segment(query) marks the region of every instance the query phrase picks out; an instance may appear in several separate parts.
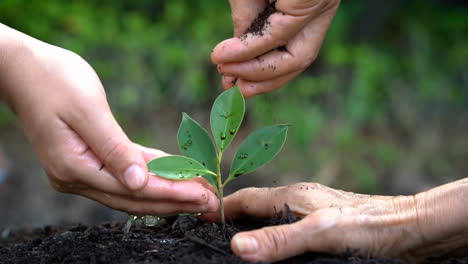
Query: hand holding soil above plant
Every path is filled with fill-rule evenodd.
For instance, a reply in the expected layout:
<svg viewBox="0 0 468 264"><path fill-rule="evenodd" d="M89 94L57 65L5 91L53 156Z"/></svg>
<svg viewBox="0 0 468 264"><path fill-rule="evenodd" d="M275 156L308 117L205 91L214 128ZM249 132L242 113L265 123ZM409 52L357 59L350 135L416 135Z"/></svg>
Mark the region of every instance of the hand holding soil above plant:
<svg viewBox="0 0 468 264"><path fill-rule="evenodd" d="M468 178L467 178L412 196L379 196L358 194L337 190L315 183L298 183L287 187L269 188L249 188L241 190L225 198L225 213L227 218L234 219L249 217L268 219L272 217L287 204L293 215L303 219L291 224L267 227L258 230L238 233L232 238L231 247L236 254L249 261L277 261L309 251L339 254L349 249L363 257L394 257L403 259L411 263L415 263L426 260L430 257L437 257L460 253L466 255L468 247L468 211L466 207L468 188ZM203 217L211 221L219 220L217 214L208 214Z"/></svg>
<svg viewBox="0 0 468 264"><path fill-rule="evenodd" d="M223 88L228 89L237 83L245 97L248 97L272 91L284 85L307 68L316 58L323 41L340 2L339 0L303 0L295 1L283 0L273 1L257 0L250 1L236 0L231 0L232 17L234 28L234 38L228 39L218 44L214 49L211 56L213 63L217 64L219 73L223 76Z"/></svg>

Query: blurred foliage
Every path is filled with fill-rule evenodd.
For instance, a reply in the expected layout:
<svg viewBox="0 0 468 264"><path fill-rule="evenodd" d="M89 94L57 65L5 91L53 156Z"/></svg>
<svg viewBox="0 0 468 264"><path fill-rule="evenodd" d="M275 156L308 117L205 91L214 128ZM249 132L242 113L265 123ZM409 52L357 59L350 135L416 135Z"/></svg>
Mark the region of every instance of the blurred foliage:
<svg viewBox="0 0 468 264"><path fill-rule="evenodd" d="M357 180L358 184L355 189L366 192L375 192L377 180L398 165L398 161L413 155L423 156L419 162L423 173L433 173L453 179L464 176L461 163L457 164L448 155L452 150L463 148L465 160L467 153L465 136L454 139L463 140L464 145L457 141L449 143L446 139L452 136L447 130L457 127L466 132L468 128L468 77L466 70L468 63L468 21L467 8L450 7L447 3L413 1L397 7L373 21L371 14L377 10L367 9L364 3L349 2L343 1L324 44L319 58L308 72L275 93L254 99L251 106L256 117L266 123L284 121L292 124L293 142L298 150L296 159L305 160L304 173L317 174L330 159L338 167L334 177L350 177ZM421 144L436 144L432 158L426 158L424 152L415 145L424 134L435 132L437 136L432 141ZM369 23L377 23L381 26L373 31L368 27ZM455 169L443 170L448 164ZM359 24L367 16L370 20ZM435 158L438 164L433 164Z"/></svg>
<svg viewBox="0 0 468 264"><path fill-rule="evenodd" d="M255 126L282 122L291 124L291 135L287 148L288 154L279 159L277 168L280 172L299 171L313 180L313 175L328 184L365 192L376 192L380 183L388 183L388 177L406 173L407 160L424 176L454 178L463 176L468 147L465 137L468 127L468 21L466 4L459 1L395 1L343 1L331 27L318 59L305 73L279 91L249 100L248 114ZM167 106L176 107L180 111L188 111L193 108L208 111L210 103L220 91L219 78L209 56L212 49L217 43L232 34L228 1L202 0L141 1L54 0L46 1L2 0L0 4L0 21L12 27L42 40L74 51L89 61L101 78L106 88L112 109L121 123L128 128L134 125L144 127L150 116ZM133 135L142 143L151 144L151 137L144 128L134 130ZM8 124L12 120L5 107L0 105L0 125Z"/></svg>

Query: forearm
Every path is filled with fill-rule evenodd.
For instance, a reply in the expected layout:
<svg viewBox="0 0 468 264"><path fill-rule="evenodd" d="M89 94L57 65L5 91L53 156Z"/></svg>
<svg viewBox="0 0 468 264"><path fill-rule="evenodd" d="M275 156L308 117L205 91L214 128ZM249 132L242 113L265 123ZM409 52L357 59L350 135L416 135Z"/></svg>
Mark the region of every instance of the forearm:
<svg viewBox="0 0 468 264"><path fill-rule="evenodd" d="M415 198L418 217L418 223L421 232L422 238L428 246L425 252L434 251L440 252L440 254L448 253L468 246L468 212L467 208L468 200L468 177L467 178L443 185L425 192L416 195Z"/></svg>

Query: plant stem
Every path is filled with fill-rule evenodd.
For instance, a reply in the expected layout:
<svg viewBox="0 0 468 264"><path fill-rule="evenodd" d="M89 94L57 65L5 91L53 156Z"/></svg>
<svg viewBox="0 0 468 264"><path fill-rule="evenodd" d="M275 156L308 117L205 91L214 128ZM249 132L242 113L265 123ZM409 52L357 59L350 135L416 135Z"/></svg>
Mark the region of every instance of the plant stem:
<svg viewBox="0 0 468 264"><path fill-rule="evenodd" d="M225 225L224 207L223 194L223 186L222 179L221 170L220 166L222 157L222 153L223 152L219 153L217 161L217 182L219 193L218 192L218 197L220 201L220 207L221 221L224 231Z"/></svg>
<svg viewBox="0 0 468 264"><path fill-rule="evenodd" d="M233 181L233 177L229 176L227 180L226 178L226 182L225 180L222 186L223 186L223 187L227 185L227 183L229 183L232 179Z"/></svg>

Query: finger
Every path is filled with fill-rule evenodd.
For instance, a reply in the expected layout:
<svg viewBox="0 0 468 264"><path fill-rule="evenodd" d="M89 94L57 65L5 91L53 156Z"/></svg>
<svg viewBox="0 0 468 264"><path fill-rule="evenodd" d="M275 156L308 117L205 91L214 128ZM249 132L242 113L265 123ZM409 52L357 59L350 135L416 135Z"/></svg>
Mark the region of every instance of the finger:
<svg viewBox="0 0 468 264"><path fill-rule="evenodd" d="M189 202L199 204L206 204L217 200L216 195L208 183L202 184L203 180L198 179L194 180L174 181L162 178L154 175L150 175L147 184L144 188L137 191L131 191L126 188L106 170L97 171L93 169L89 169L82 166L80 173L81 183L96 189L113 194L127 196L137 199L159 201L184 202Z"/></svg>
<svg viewBox="0 0 468 264"><path fill-rule="evenodd" d="M129 190L105 168L101 169L101 162L91 149L89 149L83 139L62 121L59 120L49 136L53 141L48 142L49 148L46 154L41 156L51 155L47 158L52 162L49 167L49 173L60 178L52 177L51 181L55 184L56 189L63 192L71 192L80 185L89 186L90 188L113 194L141 199L160 201L185 202L204 204L217 200L213 190L211 191L205 187L209 183L203 183L203 180L173 181L155 176L149 177L148 184L142 189L138 191L133 191ZM165 155L166 153L159 151L150 149L135 145L135 148L142 150L143 156L150 159L156 155Z"/></svg>
<svg viewBox="0 0 468 264"><path fill-rule="evenodd" d="M231 242L231 247L234 253L245 260L254 262L263 261L272 262L277 261L306 252L308 249L308 237L312 234L306 229L308 228L304 221L300 221L295 223L291 224L263 228L258 230L238 233L234 236Z"/></svg>
<svg viewBox="0 0 468 264"><path fill-rule="evenodd" d="M136 191L131 191L126 188L106 170L97 170L94 165L90 165L88 161L96 158L87 158L83 156L76 159L73 163L75 168L69 172L74 174L77 181L73 183L59 183L55 181L53 184L54 188L62 192L75 192L75 189L91 188L110 194L129 197L136 200L147 200L167 202L184 202L196 204L209 204L210 209L217 207L217 198L212 187L207 183L204 185L200 179L183 181L173 181L154 176L150 176L147 184L143 189Z"/></svg>
<svg viewBox="0 0 468 264"><path fill-rule="evenodd" d="M340 3L340 0L315 1L293 0L294 1L289 0L276 0L275 7L277 11L292 15L296 15L296 16L300 15L315 14L315 16L322 13L329 13L333 16Z"/></svg>
<svg viewBox="0 0 468 264"><path fill-rule="evenodd" d="M223 75L235 76L241 79L252 81L264 81L279 77L286 74L304 69L302 61L303 61L304 57L296 57L286 51L281 51L275 50L251 60L240 62L222 64L218 66L219 73Z"/></svg>
<svg viewBox="0 0 468 264"><path fill-rule="evenodd" d="M137 190L143 188L146 184L148 180L148 173L145 161L140 152L125 134L114 118L105 99L106 98L83 98L88 100L88 102L72 106L71 111L69 111L62 116L63 120L81 137L92 150L107 169L125 186L131 190Z"/></svg>
<svg viewBox="0 0 468 264"><path fill-rule="evenodd" d="M248 98L253 96L270 92L277 89L281 87L287 83L299 74L300 74L300 70L299 72L294 72L280 77L265 81L260 81L258 82L245 80L240 78L237 83L239 87L245 98Z"/></svg>
<svg viewBox="0 0 468 264"><path fill-rule="evenodd" d="M219 206L215 206L208 204L182 203L156 201L138 200L134 200L128 197L125 197L113 194L104 193L100 191L92 189L87 189L83 190L78 190L74 193L86 197L101 203L111 208L137 215L153 215L162 216L173 215L181 213L190 213L211 212L217 210Z"/></svg>
<svg viewBox="0 0 468 264"><path fill-rule="evenodd" d="M228 39L222 42L215 47L211 55L212 60L215 64L219 64L231 62L239 62L252 59L276 48L283 46L299 32L308 21L309 16L292 16L279 13L274 13L267 19L270 26L265 29L266 31L261 35L249 33L239 38L234 38Z"/></svg>
<svg viewBox="0 0 468 264"><path fill-rule="evenodd" d="M163 151L156 149L148 148L135 143L133 144L139 149L142 154L145 161L147 163L151 161L160 157L168 156L171 155ZM215 191L213 186L201 176L191 179L191 181L196 182L200 184L205 188L209 190L214 193Z"/></svg>
<svg viewBox="0 0 468 264"><path fill-rule="evenodd" d="M277 211L282 209L284 207L284 203L288 201L287 195L281 195L287 187L279 187L277 188L246 188L238 191L224 198L225 217L235 219L246 215L258 218L264 218L273 217ZM219 221L219 213L207 214L202 217L208 221Z"/></svg>
<svg viewBox="0 0 468 264"><path fill-rule="evenodd" d="M237 233L233 238L231 242L231 246L233 251L244 259L252 262L263 261L272 262L281 260L309 251L335 253L345 249L339 241L342 240L343 235L340 231L336 232L338 219L340 215L339 211L334 209L324 209L318 211L295 223L291 224L268 227L253 231Z"/></svg>
<svg viewBox="0 0 468 264"><path fill-rule="evenodd" d="M223 89L227 90L228 89L232 88L236 83L237 82L237 78L235 77L224 75L222 77L222 83Z"/></svg>
<svg viewBox="0 0 468 264"><path fill-rule="evenodd" d="M205 188L209 190L213 193L215 193L215 189L214 186L209 183L206 179L201 176L197 176L199 177L192 178L191 181L196 182L200 184Z"/></svg>
<svg viewBox="0 0 468 264"><path fill-rule="evenodd" d="M259 57L246 61L222 64L218 65L218 72L224 75L234 76L251 81L262 81L271 79L297 71L302 71L310 65L316 58L322 45L328 25L321 20L315 21L310 22L285 46L285 50L273 50Z"/></svg>
<svg viewBox="0 0 468 264"><path fill-rule="evenodd" d="M263 0L230 0L231 14L233 22L234 32L234 36L239 36L245 34L245 33L251 24L258 15L260 13L264 10L267 5L267 1Z"/></svg>
<svg viewBox="0 0 468 264"><path fill-rule="evenodd" d="M161 157L168 156L171 155L163 151L156 149L145 147L141 145L134 143L133 143L143 156L143 158L147 164L149 162L152 160Z"/></svg>

